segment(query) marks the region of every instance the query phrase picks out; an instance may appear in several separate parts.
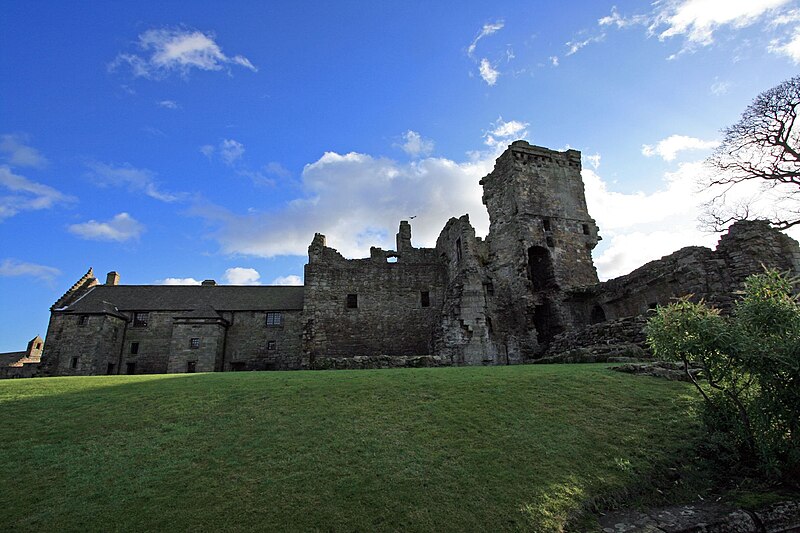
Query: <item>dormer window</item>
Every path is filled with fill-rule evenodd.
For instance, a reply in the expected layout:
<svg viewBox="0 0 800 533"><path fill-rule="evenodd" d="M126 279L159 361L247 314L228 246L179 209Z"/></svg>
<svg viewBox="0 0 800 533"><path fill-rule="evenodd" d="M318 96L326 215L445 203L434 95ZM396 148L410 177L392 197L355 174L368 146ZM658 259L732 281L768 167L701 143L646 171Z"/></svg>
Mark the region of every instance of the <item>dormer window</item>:
<svg viewBox="0 0 800 533"><path fill-rule="evenodd" d="M148 323L149 313L145 312L136 312L134 314L133 327L147 327Z"/></svg>

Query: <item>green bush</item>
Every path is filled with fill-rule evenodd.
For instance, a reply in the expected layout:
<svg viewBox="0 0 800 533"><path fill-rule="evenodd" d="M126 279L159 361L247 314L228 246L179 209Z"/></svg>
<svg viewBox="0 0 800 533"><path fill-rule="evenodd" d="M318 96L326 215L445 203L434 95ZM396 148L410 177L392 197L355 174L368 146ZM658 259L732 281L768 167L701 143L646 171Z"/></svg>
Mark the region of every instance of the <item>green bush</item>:
<svg viewBox="0 0 800 533"><path fill-rule="evenodd" d="M719 311L702 302L692 302L688 296L665 307L659 307L647 325L648 342L657 358L680 361L704 400L703 420L709 432L708 442L714 445L719 457L758 468L763 474L797 480L800 476L800 306L793 290L796 281L775 271L748 277L741 297L730 316L722 316ZM694 368L700 368L702 379L696 379L690 371Z"/></svg>

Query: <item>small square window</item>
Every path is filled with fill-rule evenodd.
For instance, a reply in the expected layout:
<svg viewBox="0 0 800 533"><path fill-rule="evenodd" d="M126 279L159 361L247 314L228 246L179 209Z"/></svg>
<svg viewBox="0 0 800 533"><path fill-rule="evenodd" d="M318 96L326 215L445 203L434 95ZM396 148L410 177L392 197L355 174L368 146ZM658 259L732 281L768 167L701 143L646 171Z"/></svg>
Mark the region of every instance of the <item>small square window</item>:
<svg viewBox="0 0 800 533"><path fill-rule="evenodd" d="M126 364L126 373L130 375L131 375L135 374L136 370L136 363L134 362L129 362L127 363Z"/></svg>
<svg viewBox="0 0 800 533"><path fill-rule="evenodd" d="M191 338L190 341L190 348L193 349L199 349L200 347L200 338Z"/></svg>
<svg viewBox="0 0 800 533"><path fill-rule="evenodd" d="M545 218L545 219L542 220L544 231L551 231L551 224L550 220Z"/></svg>
<svg viewBox="0 0 800 533"><path fill-rule="evenodd" d="M42 343L40 342L36 344L36 348L34 349L38 350L41 349L42 345Z"/></svg>
<svg viewBox="0 0 800 533"><path fill-rule="evenodd" d="M196 361L188 361L187 364L187 373L195 373L196 371Z"/></svg>
<svg viewBox="0 0 800 533"><path fill-rule="evenodd" d="M267 343L267 349L268 351L272 351L276 350L276 341L274 340L269 340Z"/></svg>
<svg viewBox="0 0 800 533"><path fill-rule="evenodd" d="M78 364L78 357L74 357L71 359L70 368L72 369L76 369Z"/></svg>
<svg viewBox="0 0 800 533"><path fill-rule="evenodd" d="M78 321L78 325L80 326L84 326L88 324L89 316L87 315L80 315Z"/></svg>
<svg viewBox="0 0 800 533"><path fill-rule="evenodd" d="M139 353L140 342L131 342L130 347L130 354L135 355Z"/></svg>
<svg viewBox="0 0 800 533"><path fill-rule="evenodd" d="M107 375L114 375L115 365L114 363L108 363L107 366Z"/></svg>
<svg viewBox="0 0 800 533"><path fill-rule="evenodd" d="M582 224L582 231L584 235L590 235L590 229L588 224Z"/></svg>
<svg viewBox="0 0 800 533"><path fill-rule="evenodd" d="M282 323L282 312L266 312L266 326L280 326Z"/></svg>
<svg viewBox="0 0 800 533"><path fill-rule="evenodd" d="M358 308L358 295L356 294L348 294L346 298L346 307L350 309L353 309Z"/></svg>
<svg viewBox="0 0 800 533"><path fill-rule="evenodd" d="M134 314L133 327L148 327L148 322L149 314L145 312L138 312Z"/></svg>
<svg viewBox="0 0 800 533"><path fill-rule="evenodd" d="M430 295L429 291L421 291L420 295L421 297L421 306L424 307L430 307Z"/></svg>

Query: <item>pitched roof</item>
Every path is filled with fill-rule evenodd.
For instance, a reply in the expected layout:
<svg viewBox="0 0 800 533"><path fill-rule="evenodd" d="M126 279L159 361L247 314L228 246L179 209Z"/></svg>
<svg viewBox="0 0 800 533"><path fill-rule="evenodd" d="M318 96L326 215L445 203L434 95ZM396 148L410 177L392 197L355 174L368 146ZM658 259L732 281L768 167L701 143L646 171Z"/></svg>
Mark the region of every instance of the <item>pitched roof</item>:
<svg viewBox="0 0 800 533"><path fill-rule="evenodd" d="M109 313L109 304L121 311L191 311L210 308L219 311L303 310L304 286L175 286L153 285L98 285L93 287L82 297L58 311L78 313Z"/></svg>

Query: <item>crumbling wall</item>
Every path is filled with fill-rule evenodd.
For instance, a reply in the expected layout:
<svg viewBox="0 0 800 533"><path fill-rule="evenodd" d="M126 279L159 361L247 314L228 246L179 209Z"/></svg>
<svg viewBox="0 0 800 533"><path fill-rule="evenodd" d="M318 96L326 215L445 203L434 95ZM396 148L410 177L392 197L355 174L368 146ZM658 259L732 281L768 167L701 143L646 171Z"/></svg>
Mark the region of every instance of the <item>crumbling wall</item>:
<svg viewBox="0 0 800 533"><path fill-rule="evenodd" d="M402 225L397 242L409 242L397 251L372 248L369 259L346 259L334 249L326 246L324 236L317 234L309 249L309 261L305 268L305 293L304 315L307 322L304 333L304 365L315 369L319 358L385 355L402 356L431 354L443 302L444 272L434 249L417 249L410 246L410 226L405 230Z"/></svg>

